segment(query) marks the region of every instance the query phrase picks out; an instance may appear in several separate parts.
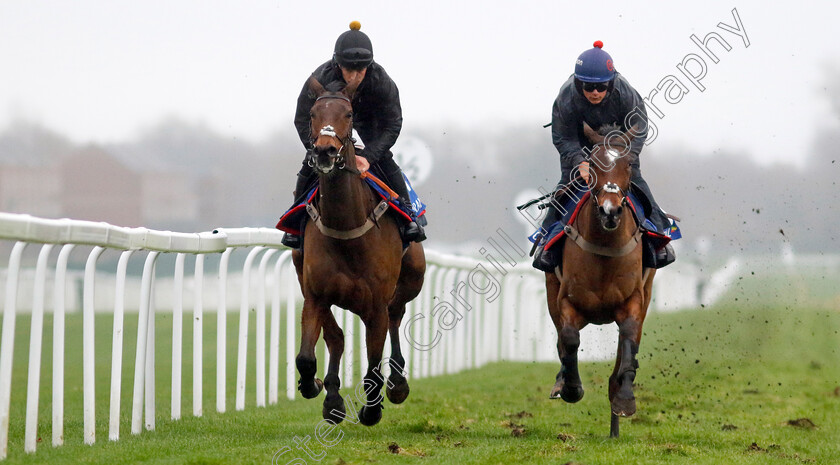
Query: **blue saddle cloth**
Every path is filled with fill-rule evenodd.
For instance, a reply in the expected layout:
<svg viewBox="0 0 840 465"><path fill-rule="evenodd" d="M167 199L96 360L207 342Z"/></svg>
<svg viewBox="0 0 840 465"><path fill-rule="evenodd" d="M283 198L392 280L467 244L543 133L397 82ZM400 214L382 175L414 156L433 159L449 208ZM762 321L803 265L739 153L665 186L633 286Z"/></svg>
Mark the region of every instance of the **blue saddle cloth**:
<svg viewBox="0 0 840 465"><path fill-rule="evenodd" d="M411 213L417 218L417 223L424 227L427 223L426 214L426 206L415 192L405 174L403 174L409 194L411 205L404 205L399 199L394 198L375 181L373 173L369 172L365 180L372 189L384 200L388 201L390 211L394 212L398 218L407 223L411 221ZM311 203L317 192L318 188L317 183L307 194L302 201L294 205L283 214L276 225L276 229L296 235L302 235L307 215L305 206Z"/></svg>
<svg viewBox="0 0 840 465"><path fill-rule="evenodd" d="M568 224L573 224L581 207L592 193L586 188L581 188L574 184L570 191L565 194L559 201L560 207L560 219L548 227L547 231L543 235L542 228L536 230L529 238L531 242L548 250L562 251L561 247L566 234L564 227ZM641 202L644 193L632 186L627 195L627 199L633 213L636 223L640 225L643 231L643 240L648 241L657 251L673 240L681 238L681 233L678 225L672 219L670 228L665 231L658 231L656 227L648 217L650 201Z"/></svg>

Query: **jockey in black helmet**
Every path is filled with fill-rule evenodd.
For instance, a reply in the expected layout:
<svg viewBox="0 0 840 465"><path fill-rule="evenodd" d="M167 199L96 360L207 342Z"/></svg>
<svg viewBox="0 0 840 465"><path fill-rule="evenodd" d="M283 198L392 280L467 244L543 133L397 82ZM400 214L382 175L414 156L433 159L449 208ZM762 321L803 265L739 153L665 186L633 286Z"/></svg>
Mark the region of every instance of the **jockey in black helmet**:
<svg viewBox="0 0 840 465"><path fill-rule="evenodd" d="M572 182L572 173L579 173L588 183L589 167L587 154L592 145L583 132L583 122L596 129L606 125L617 125L623 133L635 125L634 136L627 156L631 157L631 182L641 190L652 205L650 219L660 233L670 228L670 221L655 201L648 185L641 175L639 157L648 134L648 121L644 102L639 94L620 73L616 71L611 56L602 49L604 43L596 41L592 48L582 52L576 61L574 74L563 84L553 105L552 114L552 140L560 155L562 175L557 190ZM559 219L557 210L552 206L548 210L542 225L543 232ZM671 254L667 257L657 257L657 268L673 261L673 248L669 245L663 253ZM554 258L549 255L541 258L546 267Z"/></svg>
<svg viewBox="0 0 840 465"><path fill-rule="evenodd" d="M312 74L327 90L338 91L353 79L361 81L352 99L353 113L353 125L365 145L364 150L356 153L367 161L397 194L406 207L411 205L407 187L400 168L394 161L391 149L400 134L402 123L401 106L397 86L382 67L374 61L371 41L366 34L360 31L360 24L355 21L350 24L350 29L341 34L336 41L333 58L317 68ZM305 83L298 100L294 122L301 141L308 151L312 150L310 120L310 111L315 102ZM298 174L294 196L305 195L307 188L317 176L305 159ZM412 214L412 220L403 230L403 240L420 242L426 238L422 227L418 225ZM293 248L300 247L300 238L287 232L283 239L284 244Z"/></svg>

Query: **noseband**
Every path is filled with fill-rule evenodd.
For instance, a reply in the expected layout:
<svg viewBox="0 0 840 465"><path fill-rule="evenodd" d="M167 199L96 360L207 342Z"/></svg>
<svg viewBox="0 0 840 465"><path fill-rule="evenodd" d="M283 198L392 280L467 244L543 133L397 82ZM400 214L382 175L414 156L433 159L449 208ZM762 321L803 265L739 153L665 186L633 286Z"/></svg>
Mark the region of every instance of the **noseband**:
<svg viewBox="0 0 840 465"><path fill-rule="evenodd" d="M600 206L600 202L598 198L598 195L603 192L619 194L621 198L620 205L627 206L627 197L625 192L615 183L611 182L607 182L597 190L592 192L594 203L596 209Z"/></svg>

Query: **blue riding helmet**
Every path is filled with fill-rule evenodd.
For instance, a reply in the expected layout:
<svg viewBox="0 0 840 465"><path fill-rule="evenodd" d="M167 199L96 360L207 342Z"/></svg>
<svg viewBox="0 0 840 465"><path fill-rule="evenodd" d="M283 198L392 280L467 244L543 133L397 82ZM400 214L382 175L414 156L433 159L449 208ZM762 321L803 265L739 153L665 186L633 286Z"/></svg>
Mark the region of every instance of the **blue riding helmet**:
<svg viewBox="0 0 840 465"><path fill-rule="evenodd" d="M576 62L574 75L579 81L597 83L611 81L615 75L615 70L611 56L606 52L602 50L603 42L599 41L594 41L593 48L583 52L578 58Z"/></svg>

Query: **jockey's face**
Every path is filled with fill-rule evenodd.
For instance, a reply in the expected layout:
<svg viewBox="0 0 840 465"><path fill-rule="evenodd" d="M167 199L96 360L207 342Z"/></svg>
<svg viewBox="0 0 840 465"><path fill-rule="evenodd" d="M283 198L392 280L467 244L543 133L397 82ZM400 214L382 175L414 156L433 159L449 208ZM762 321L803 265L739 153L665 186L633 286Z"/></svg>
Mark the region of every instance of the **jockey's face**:
<svg viewBox="0 0 840 465"><path fill-rule="evenodd" d="M591 91L587 91L586 89L583 89L583 94L585 97L591 104L596 105L600 103L604 98L606 96L607 90L599 91L596 88Z"/></svg>
<svg viewBox="0 0 840 465"><path fill-rule="evenodd" d="M361 82L364 78L366 74L367 68L363 68L359 70L355 70L342 67L340 67L343 77L346 83L350 84L352 82Z"/></svg>

